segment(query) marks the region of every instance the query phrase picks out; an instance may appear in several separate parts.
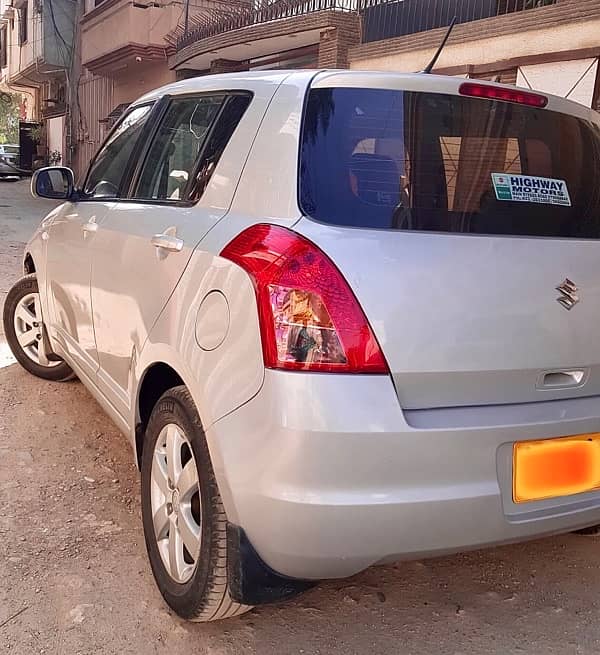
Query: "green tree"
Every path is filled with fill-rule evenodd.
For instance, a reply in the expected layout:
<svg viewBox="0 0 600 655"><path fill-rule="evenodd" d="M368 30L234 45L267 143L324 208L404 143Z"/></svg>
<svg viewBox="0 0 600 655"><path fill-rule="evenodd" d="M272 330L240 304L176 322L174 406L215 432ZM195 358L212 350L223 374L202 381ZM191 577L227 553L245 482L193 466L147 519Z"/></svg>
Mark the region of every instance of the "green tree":
<svg viewBox="0 0 600 655"><path fill-rule="evenodd" d="M0 143L18 143L19 135L19 95L0 92Z"/></svg>

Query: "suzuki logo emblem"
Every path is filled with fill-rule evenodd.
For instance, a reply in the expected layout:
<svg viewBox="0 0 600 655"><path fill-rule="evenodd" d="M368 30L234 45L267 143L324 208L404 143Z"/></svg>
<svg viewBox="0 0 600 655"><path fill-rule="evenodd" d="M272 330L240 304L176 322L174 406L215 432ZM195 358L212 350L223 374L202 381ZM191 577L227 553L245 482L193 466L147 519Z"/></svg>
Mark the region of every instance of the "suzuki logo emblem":
<svg viewBox="0 0 600 655"><path fill-rule="evenodd" d="M556 290L560 292L561 295L556 299L566 310L571 310L574 305L578 303L580 299L577 294L578 288L570 279L566 278L561 284L556 287Z"/></svg>

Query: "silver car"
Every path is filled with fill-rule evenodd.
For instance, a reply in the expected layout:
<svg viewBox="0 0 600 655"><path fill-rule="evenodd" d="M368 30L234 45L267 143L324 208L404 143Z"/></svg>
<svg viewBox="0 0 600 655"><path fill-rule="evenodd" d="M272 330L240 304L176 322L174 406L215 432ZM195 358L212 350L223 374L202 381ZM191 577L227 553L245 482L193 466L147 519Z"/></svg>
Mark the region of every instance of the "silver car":
<svg viewBox="0 0 600 655"><path fill-rule="evenodd" d="M9 177L16 177L20 176L19 163L19 159L20 149L18 145L8 144L0 144L0 178Z"/></svg>
<svg viewBox="0 0 600 655"><path fill-rule="evenodd" d="M32 182L34 194L66 201L45 218L25 250L24 276L7 295L4 318L6 335L17 359L28 371L52 381L78 376L125 434L141 471L143 525L151 567L164 600L183 618L200 621L230 617L258 604L289 598L323 579L350 576L378 563L442 554L579 529L600 523L600 116L568 100L512 87L448 77L341 71L236 73L181 81L144 96L130 107L96 156L80 188L67 168L38 170Z"/></svg>

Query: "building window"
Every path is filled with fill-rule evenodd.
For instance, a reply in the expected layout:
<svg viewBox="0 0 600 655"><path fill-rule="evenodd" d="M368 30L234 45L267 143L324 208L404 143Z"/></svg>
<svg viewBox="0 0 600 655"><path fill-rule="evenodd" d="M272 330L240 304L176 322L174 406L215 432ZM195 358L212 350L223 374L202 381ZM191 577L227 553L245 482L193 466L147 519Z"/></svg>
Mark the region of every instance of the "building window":
<svg viewBox="0 0 600 655"><path fill-rule="evenodd" d="M4 28L0 28L0 68L3 68L7 66L7 32L6 27L2 27Z"/></svg>
<svg viewBox="0 0 600 655"><path fill-rule="evenodd" d="M19 45L22 45L27 42L28 38L28 5L24 4L21 8L18 9L19 29Z"/></svg>

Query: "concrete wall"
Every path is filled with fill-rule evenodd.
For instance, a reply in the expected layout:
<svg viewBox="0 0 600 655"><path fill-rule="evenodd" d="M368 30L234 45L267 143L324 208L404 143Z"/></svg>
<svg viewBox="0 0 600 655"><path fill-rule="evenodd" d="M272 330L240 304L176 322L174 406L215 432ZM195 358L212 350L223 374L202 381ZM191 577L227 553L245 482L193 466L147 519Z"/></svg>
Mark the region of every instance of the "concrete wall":
<svg viewBox="0 0 600 655"><path fill-rule="evenodd" d="M501 74L507 71L516 76L516 84L571 98L588 106L592 105L598 70L597 60L600 55L600 0L560 0L553 5L457 25L434 70L453 75L469 72L471 77L493 78L492 72ZM349 57L351 69L400 71L407 72L420 70L428 63L445 33L445 28L386 40L362 44L350 49Z"/></svg>
<svg viewBox="0 0 600 655"><path fill-rule="evenodd" d="M569 99L579 102L587 106L591 106L598 70L598 58L587 59L559 62L546 63L519 67L517 71L517 85L543 91L564 97L568 95Z"/></svg>
<svg viewBox="0 0 600 655"><path fill-rule="evenodd" d="M118 75L114 76L114 102L115 106L121 103L130 103L142 95L151 90L168 83L175 81L175 71L170 70L166 60L163 62L154 61L147 64L141 63L128 65L126 69L119 71Z"/></svg>
<svg viewBox="0 0 600 655"><path fill-rule="evenodd" d="M84 19L82 26L82 62L87 62L132 43L165 47L164 36L175 27L182 11L180 5L169 5L162 7L149 7L145 9L135 6L131 0L122 0L105 8L101 5ZM106 0L107 4L112 0Z"/></svg>
<svg viewBox="0 0 600 655"><path fill-rule="evenodd" d="M442 53L437 65L440 69L468 65L491 64L521 57L558 52L574 48L578 49L600 47L600 16L587 20L561 24L550 27L541 22L537 29L520 30L507 34L489 36L483 35L472 40L459 40L458 35L453 36ZM408 72L421 70L429 61L435 50L435 45L418 48L419 38L416 38L416 46L404 52L390 44L389 52L378 54L375 47L360 46L350 51L350 68L365 70L384 70ZM441 40L443 30L437 30ZM460 26L465 29L475 24ZM542 11L548 8L544 8L536 11ZM372 46L377 44L366 44Z"/></svg>

